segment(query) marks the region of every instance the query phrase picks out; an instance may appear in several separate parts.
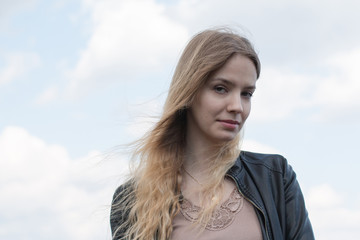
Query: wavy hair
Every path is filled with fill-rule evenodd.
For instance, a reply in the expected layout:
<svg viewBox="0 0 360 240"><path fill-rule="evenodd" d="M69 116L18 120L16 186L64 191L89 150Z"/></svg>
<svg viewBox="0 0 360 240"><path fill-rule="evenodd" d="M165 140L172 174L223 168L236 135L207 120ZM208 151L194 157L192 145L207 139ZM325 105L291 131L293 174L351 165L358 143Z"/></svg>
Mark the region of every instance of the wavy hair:
<svg viewBox="0 0 360 240"><path fill-rule="evenodd" d="M147 240L156 239L164 240L170 238L172 231L172 220L179 211L181 198L181 172L186 146L185 138L187 109L191 106L199 91L213 73L220 69L235 53L249 58L254 63L258 79L260 72L260 61L251 43L245 38L227 29L210 29L199 33L192 38L184 50L176 67L161 117L152 129L136 143L133 157L137 162L136 168L128 184L115 198L112 213L116 215L122 214L123 222L114 232L115 237L119 231L124 234L123 239ZM236 138L219 146L212 161L212 165L208 170L212 176L202 190L203 199L213 199L221 192L223 179L230 168L234 163L240 151L239 146L240 134ZM206 225L218 200L209 204L199 216L198 223L202 226Z"/></svg>

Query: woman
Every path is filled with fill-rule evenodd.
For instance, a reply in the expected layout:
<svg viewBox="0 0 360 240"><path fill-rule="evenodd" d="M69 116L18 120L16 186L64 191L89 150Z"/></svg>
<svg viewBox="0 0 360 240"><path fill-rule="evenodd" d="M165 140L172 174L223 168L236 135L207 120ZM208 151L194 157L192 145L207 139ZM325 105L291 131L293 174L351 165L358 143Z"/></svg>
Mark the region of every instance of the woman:
<svg viewBox="0 0 360 240"><path fill-rule="evenodd" d="M294 172L282 156L240 151L241 130L250 112L251 100L260 72L260 62L250 42L245 38L226 30L206 30L194 36L185 49L175 71L161 118L150 132L139 140L134 155L138 162L137 167L129 181L118 188L114 195L111 213L111 226L114 239L277 239L314 239L301 191Z"/></svg>

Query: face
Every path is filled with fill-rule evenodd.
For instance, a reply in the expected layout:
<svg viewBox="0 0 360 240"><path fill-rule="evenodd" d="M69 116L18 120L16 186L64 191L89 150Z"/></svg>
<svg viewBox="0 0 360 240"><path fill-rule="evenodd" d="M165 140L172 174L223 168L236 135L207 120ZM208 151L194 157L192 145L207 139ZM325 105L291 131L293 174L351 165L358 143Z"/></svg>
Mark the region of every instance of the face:
<svg viewBox="0 0 360 240"><path fill-rule="evenodd" d="M234 139L241 129L250 113L251 105L251 97L255 90L255 86L257 77L255 66L251 60L239 54L234 54L226 63L223 67L214 73L203 87L199 91L196 98L189 109L187 116L187 138L188 142L201 141L204 143L215 144Z"/></svg>

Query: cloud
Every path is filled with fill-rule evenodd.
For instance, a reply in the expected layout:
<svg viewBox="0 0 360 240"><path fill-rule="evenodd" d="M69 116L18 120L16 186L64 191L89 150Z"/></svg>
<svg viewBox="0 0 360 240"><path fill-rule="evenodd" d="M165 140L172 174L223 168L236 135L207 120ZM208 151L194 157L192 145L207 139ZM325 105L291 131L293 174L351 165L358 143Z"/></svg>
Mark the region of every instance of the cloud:
<svg viewBox="0 0 360 240"><path fill-rule="evenodd" d="M70 82L68 88L68 94L73 97L79 94L83 94L87 91L95 87L104 86L113 81L131 81L140 76L148 76L158 71L171 60L172 62L188 38L187 30L181 25L172 21L165 16L165 7L157 3L153 0L126 1L97 1L83 0L84 6L90 11L93 24L93 28L92 33L86 48L81 53L80 58L75 67L67 73Z"/></svg>
<svg viewBox="0 0 360 240"><path fill-rule="evenodd" d="M37 1L38 0L13 0L9 1L3 1L1 2L0 15L0 19L3 20L12 15L25 9L29 9L33 7Z"/></svg>
<svg viewBox="0 0 360 240"><path fill-rule="evenodd" d="M126 172L127 161L121 159L104 160L104 156L96 151L91 151L88 155L78 159L72 159L65 148L58 145L48 144L36 137L31 135L23 128L9 126L4 129L0 136L0 204L1 220L0 239L25 239L29 236L38 239L103 239L110 238L108 219L109 219L109 205L114 191L121 181L120 174Z"/></svg>
<svg viewBox="0 0 360 240"><path fill-rule="evenodd" d="M310 218L316 235L316 239L323 240L336 240L340 239L357 240L360 233L360 210L358 204L352 208L349 200L344 195L337 192L331 185L323 184L324 185L314 186L305 193L305 197ZM353 201L358 203L360 199ZM355 198L359 196L351 196Z"/></svg>
<svg viewBox="0 0 360 240"><path fill-rule="evenodd" d="M286 1L282 0L272 1L260 0L248 1L226 0L222 1L210 0L206 1L205 5L203 1L181 0L167 13L171 18L186 25L193 32L214 25L222 25L226 24L238 26L248 35L253 36L256 44L259 48L261 59L271 63L279 63L298 67L302 65L311 66L329 53L344 49L359 43L360 39L360 30L352 27L353 23L359 21L359 16L356 11L360 6L359 2L350 0L340 1L341 0L321 1Z"/></svg>
<svg viewBox="0 0 360 240"><path fill-rule="evenodd" d="M325 59L321 67L325 72L321 75L317 73L298 73L291 70L287 70L274 66L265 66L263 70L262 75L257 84L257 89L254 95L253 102L253 109L251 114L251 118L256 121L274 121L288 118L297 112L307 109L316 113L310 114L309 119L313 121L338 121L336 120L357 121L360 119L360 94L360 83L357 78L360 74L360 70L357 65L360 60L360 48L356 48L351 51L334 54Z"/></svg>
<svg viewBox="0 0 360 240"><path fill-rule="evenodd" d="M359 80L360 70L357 63L360 61L360 47L350 51L339 53L329 58L326 63L330 72L328 77L321 81L316 90L314 100L316 104L323 106L320 112L313 116L313 119L323 121L327 119L340 119L342 120L352 118L357 122L360 118L360 94L359 96L360 88L360 84ZM338 114L334 114L335 111Z"/></svg>
<svg viewBox="0 0 360 240"><path fill-rule="evenodd" d="M272 147L258 142L253 140L247 140L245 139L241 147L241 149L246 150L244 151L249 151L263 153L269 153L278 154L281 152Z"/></svg>
<svg viewBox="0 0 360 240"><path fill-rule="evenodd" d="M299 109L305 108L312 105L312 93L317 86L318 81L315 76L303 75L294 73L273 67L264 67L261 78L258 80L257 89L254 95L251 118L256 121L273 121L286 118L290 116Z"/></svg>
<svg viewBox="0 0 360 240"><path fill-rule="evenodd" d="M5 55L5 66L1 69L0 70L0 86L11 82L23 76L31 70L35 68L40 66L41 63L39 55L35 53L27 52L16 52L18 53L13 53Z"/></svg>
<svg viewBox="0 0 360 240"><path fill-rule="evenodd" d="M317 94L320 102L327 104L354 104L358 105L360 102L360 95L358 94L360 90L360 83L358 79L360 72L358 65L359 60L360 62L360 48L351 51L338 54L331 57L328 61L332 71L334 77L330 78L329 81L323 82L322 86L318 90ZM332 96L331 98L328 96Z"/></svg>
<svg viewBox="0 0 360 240"><path fill-rule="evenodd" d="M311 207L322 208L326 209L327 208L337 207L338 206L342 204L344 200L342 196L341 196L337 193L335 191L330 185L324 184L322 185L313 187L313 188L309 190L308 195L307 201L308 201Z"/></svg>
<svg viewBox="0 0 360 240"><path fill-rule="evenodd" d="M40 105L45 105L55 100L58 96L59 92L57 87L53 86L48 88L35 99L35 104Z"/></svg>
<svg viewBox="0 0 360 240"><path fill-rule="evenodd" d="M139 102L134 105L128 106L128 113L130 117L130 122L127 126L126 131L129 136L137 139L141 138L144 134L150 130L159 119L161 112L163 103L158 99L154 99L146 102Z"/></svg>

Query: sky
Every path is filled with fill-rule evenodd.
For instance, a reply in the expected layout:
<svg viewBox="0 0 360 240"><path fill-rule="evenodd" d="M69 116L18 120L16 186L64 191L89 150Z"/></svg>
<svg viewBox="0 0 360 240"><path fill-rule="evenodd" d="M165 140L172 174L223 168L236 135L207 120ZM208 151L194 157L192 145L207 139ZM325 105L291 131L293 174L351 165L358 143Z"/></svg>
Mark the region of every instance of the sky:
<svg viewBox="0 0 360 240"><path fill-rule="evenodd" d="M262 70L252 102L252 111L246 125L243 149L267 153L278 153L285 156L296 172L306 200L306 205L318 240L357 239L360 234L360 191L357 183L360 166L358 153L360 129L360 39L359 16L360 2L353 0L293 0L259 0L249 1L227 0L45 0L0 0L0 239L78 239L111 239L109 224L109 208L114 190L123 181L130 156L120 147L142 136L160 114L177 60L186 44L194 34L207 28L218 26L230 26L252 41L262 63Z"/></svg>

